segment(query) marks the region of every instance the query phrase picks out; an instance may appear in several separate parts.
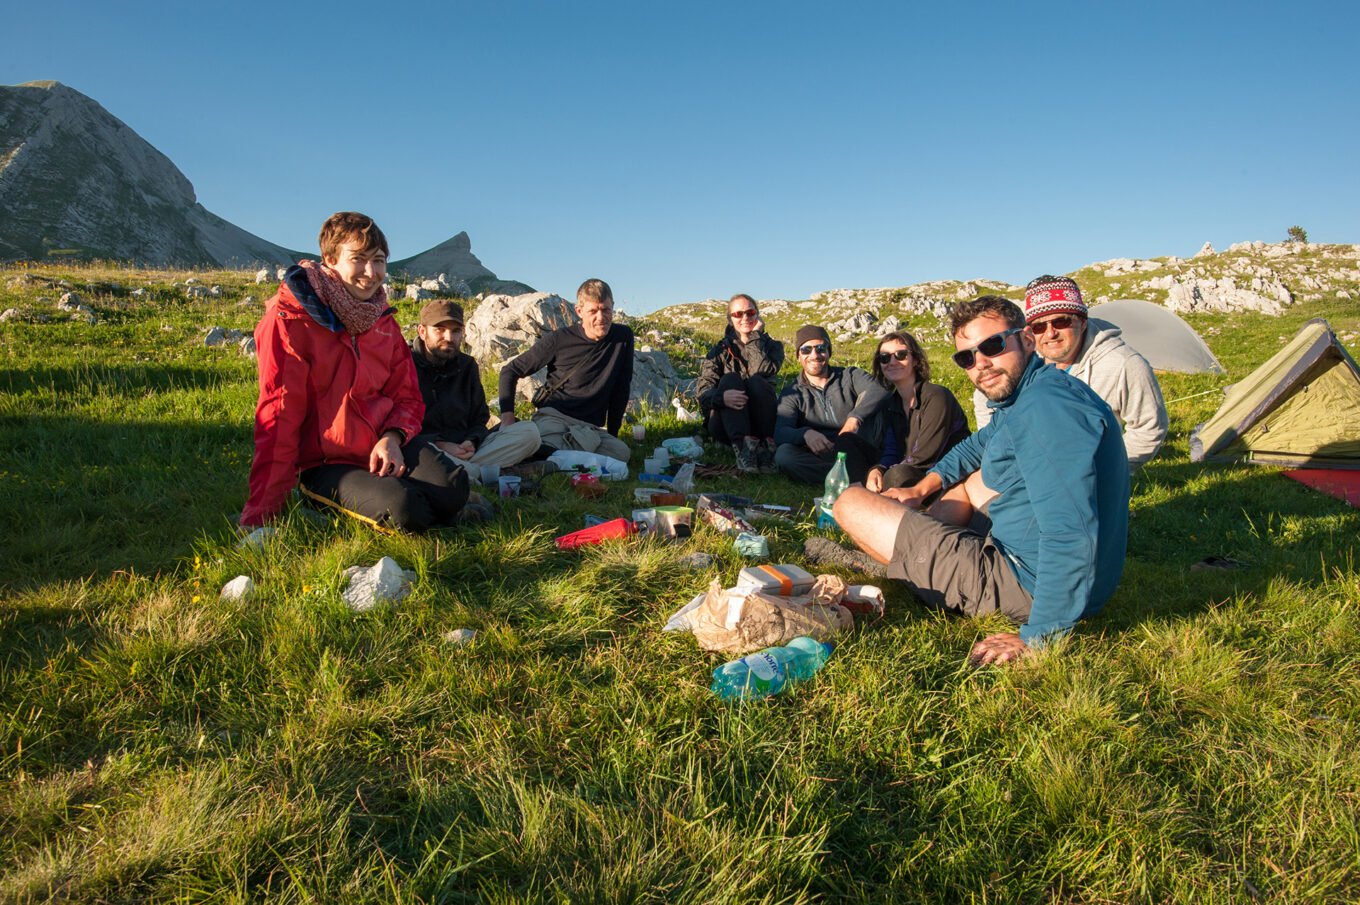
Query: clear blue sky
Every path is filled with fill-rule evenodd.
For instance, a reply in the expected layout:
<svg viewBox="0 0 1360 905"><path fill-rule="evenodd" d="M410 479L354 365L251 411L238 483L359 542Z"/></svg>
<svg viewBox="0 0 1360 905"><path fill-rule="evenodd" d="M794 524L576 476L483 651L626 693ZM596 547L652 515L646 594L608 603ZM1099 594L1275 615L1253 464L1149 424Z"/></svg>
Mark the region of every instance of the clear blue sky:
<svg viewBox="0 0 1360 905"><path fill-rule="evenodd" d="M386 230L396 257L410 256L466 229L481 260L498 274L566 295L589 275L608 279L624 309L635 312L742 291L761 297L800 298L833 287L894 286L941 278L994 278L1015 282L1109 258L1193 254L1204 241L1278 240L1297 222L1319 242L1360 242L1360 70L1355 61L1360 15L1354 3L996 4L484 3L105 3L48 0L9 5L0 84L54 78L93 97L176 162L208 209L275 243L311 250L321 220L338 208L368 211Z"/></svg>

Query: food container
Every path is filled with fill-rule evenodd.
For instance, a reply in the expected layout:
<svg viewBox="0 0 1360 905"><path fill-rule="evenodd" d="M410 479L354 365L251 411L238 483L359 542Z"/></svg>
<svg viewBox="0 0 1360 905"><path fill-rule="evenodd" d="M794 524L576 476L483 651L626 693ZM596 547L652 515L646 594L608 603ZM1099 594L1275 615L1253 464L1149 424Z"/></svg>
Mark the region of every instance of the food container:
<svg viewBox="0 0 1360 905"><path fill-rule="evenodd" d="M515 498L519 497L521 488L521 478L518 476L500 476L498 480L499 494L500 498L505 499Z"/></svg>
<svg viewBox="0 0 1360 905"><path fill-rule="evenodd" d="M815 576L798 566L789 564L768 564L743 568L738 577L737 588L742 589L757 590L770 594L781 596L800 596L810 593Z"/></svg>
<svg viewBox="0 0 1360 905"><path fill-rule="evenodd" d="M693 509L683 506L657 506L654 510L656 518L655 525L656 533L661 536L679 538L689 537L692 532Z"/></svg>

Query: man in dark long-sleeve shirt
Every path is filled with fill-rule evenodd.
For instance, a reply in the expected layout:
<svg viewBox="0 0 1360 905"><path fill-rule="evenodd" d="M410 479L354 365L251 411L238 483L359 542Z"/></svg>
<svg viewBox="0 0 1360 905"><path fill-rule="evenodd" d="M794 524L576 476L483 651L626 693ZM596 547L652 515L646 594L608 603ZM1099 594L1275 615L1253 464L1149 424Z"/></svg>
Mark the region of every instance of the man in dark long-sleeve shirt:
<svg viewBox="0 0 1360 905"><path fill-rule="evenodd" d="M545 391L535 400L537 410L533 419L539 430L544 444L555 448L591 451L627 461L630 453L628 445L617 436L629 398L633 369L634 336L627 326L613 324L614 303L611 289L603 280L589 279L578 290L575 309L582 322L547 333L527 351L505 364L500 373L499 388L502 425L515 424L514 400L517 381L547 367Z"/></svg>

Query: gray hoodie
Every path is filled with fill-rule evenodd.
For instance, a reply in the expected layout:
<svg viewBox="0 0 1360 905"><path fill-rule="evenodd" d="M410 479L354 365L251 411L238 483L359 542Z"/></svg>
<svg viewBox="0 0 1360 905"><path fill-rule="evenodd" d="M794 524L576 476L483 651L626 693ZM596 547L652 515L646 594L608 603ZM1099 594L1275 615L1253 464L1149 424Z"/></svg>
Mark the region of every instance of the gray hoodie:
<svg viewBox="0 0 1360 905"><path fill-rule="evenodd" d="M1124 440L1131 471L1138 469L1156 454L1166 437L1169 422L1163 398L1154 373L1147 361L1121 338L1121 330L1109 322L1093 318L1087 320L1083 348L1067 372L1089 385L1110 407L1124 427ZM990 421L991 412L982 393L975 390L973 400L978 429Z"/></svg>

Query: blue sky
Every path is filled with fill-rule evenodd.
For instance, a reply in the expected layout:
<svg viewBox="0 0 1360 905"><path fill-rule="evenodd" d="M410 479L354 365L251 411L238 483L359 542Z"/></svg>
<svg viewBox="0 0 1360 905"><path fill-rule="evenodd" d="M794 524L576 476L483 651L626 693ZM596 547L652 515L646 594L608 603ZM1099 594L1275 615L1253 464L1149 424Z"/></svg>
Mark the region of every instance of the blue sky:
<svg viewBox="0 0 1360 905"><path fill-rule="evenodd" d="M390 237L395 257L409 257L465 229L479 258L497 274L567 295L587 276L606 278L628 312L744 291L761 298L800 298L833 287L897 286L937 278L993 278L1015 282L1109 258L1193 254L1204 241L1278 240L1297 222L1319 242L1360 242L1360 72L1354 62L1360 11L1343 3L1126 4L480 3L187 4L50 1L7 9L0 84L52 78L88 94L175 161L208 209L273 242L311 250L321 221L335 209L359 209L374 216Z"/></svg>

